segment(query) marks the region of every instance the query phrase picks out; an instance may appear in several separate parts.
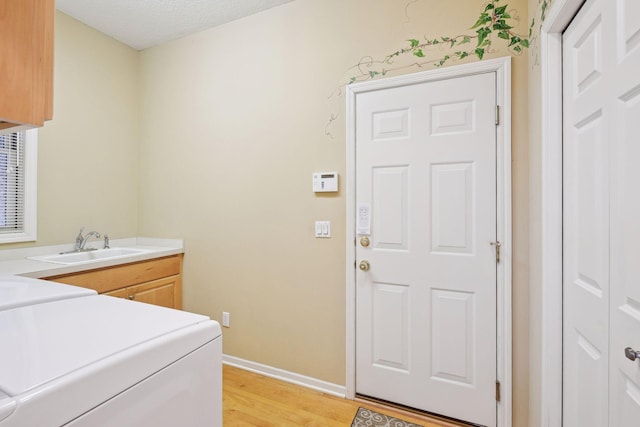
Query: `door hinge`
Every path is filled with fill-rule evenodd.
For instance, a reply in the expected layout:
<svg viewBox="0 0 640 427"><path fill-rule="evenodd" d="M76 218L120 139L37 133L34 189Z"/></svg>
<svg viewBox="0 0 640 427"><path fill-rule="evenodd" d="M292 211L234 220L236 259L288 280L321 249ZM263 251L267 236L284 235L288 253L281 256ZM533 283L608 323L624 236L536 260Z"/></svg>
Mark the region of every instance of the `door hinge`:
<svg viewBox="0 0 640 427"><path fill-rule="evenodd" d="M500 124L500 109L499 105L496 105L496 111L495 124L498 125Z"/></svg>
<svg viewBox="0 0 640 427"><path fill-rule="evenodd" d="M497 241L495 242L491 242L490 244L491 246L495 246L496 262L497 263L499 263L501 258L500 257L501 242Z"/></svg>
<svg viewBox="0 0 640 427"><path fill-rule="evenodd" d="M495 398L497 402L500 402L501 398L501 391L500 386L501 386L500 382L496 380Z"/></svg>

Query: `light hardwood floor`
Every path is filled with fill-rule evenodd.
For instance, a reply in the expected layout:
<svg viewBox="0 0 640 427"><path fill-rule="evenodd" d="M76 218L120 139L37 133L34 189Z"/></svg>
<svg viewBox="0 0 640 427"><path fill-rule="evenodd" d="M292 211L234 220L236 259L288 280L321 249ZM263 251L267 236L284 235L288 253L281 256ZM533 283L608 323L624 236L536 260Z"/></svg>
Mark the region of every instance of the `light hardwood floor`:
<svg viewBox="0 0 640 427"><path fill-rule="evenodd" d="M365 407L427 427L458 426L458 424L434 421L422 416L400 411L363 401L353 401L329 395L306 388L260 375L224 364L223 369L223 414L225 427L245 426L264 427L297 427L306 426L329 427L349 427L359 406Z"/></svg>

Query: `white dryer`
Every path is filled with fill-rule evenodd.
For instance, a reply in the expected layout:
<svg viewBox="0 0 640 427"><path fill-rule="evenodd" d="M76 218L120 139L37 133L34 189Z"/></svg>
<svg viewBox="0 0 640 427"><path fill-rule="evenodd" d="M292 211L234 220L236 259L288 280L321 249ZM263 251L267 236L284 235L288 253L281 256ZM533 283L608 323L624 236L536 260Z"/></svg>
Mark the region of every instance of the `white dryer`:
<svg viewBox="0 0 640 427"><path fill-rule="evenodd" d="M12 286L31 285L33 292L22 291L23 297L14 297L12 302L0 303L0 427L93 426L217 426L222 426L221 330L219 324L208 317L137 302L100 295L79 288L31 279L19 278ZM9 295L10 279L0 282L0 296ZM39 298L37 288L46 288Z"/></svg>

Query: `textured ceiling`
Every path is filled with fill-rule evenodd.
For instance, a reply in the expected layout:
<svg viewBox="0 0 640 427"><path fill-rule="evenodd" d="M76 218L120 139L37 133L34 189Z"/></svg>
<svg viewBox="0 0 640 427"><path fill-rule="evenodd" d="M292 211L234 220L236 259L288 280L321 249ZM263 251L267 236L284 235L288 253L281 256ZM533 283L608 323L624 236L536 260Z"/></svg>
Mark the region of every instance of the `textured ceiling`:
<svg viewBox="0 0 640 427"><path fill-rule="evenodd" d="M147 48L256 13L293 0L56 0L57 9L98 30L138 50Z"/></svg>

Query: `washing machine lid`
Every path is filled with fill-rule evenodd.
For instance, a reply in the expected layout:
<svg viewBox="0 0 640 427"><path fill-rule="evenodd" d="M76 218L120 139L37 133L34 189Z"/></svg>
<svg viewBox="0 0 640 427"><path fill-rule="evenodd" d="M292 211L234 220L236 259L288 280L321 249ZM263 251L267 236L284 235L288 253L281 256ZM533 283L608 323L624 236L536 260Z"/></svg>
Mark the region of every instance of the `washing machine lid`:
<svg viewBox="0 0 640 427"><path fill-rule="evenodd" d="M132 371L123 378L112 378L114 390L140 380L137 376L149 375L221 335L220 326L205 316L112 297L97 295L55 301L0 311L0 343L3 349L0 353L0 390L9 396L21 398L36 390L57 388L63 390L66 382L81 383L88 393L111 393L104 386L104 377L92 387L92 381L116 365L128 367ZM121 366L116 372L125 372Z"/></svg>
<svg viewBox="0 0 640 427"><path fill-rule="evenodd" d="M16 401L5 393L0 390L0 423L6 418L14 412L17 405Z"/></svg>
<svg viewBox="0 0 640 427"><path fill-rule="evenodd" d="M57 300L98 294L94 290L43 280L25 277L4 275L0 277L0 311L7 310L19 307Z"/></svg>

